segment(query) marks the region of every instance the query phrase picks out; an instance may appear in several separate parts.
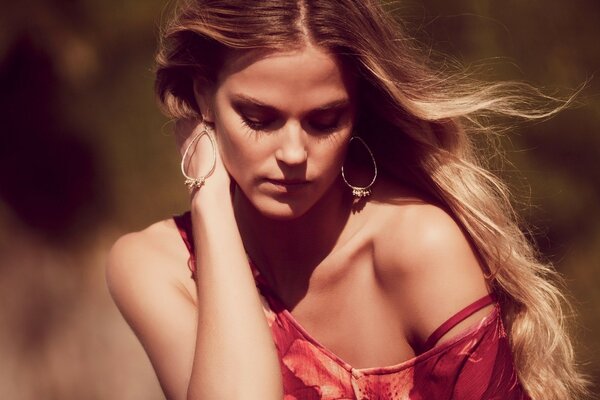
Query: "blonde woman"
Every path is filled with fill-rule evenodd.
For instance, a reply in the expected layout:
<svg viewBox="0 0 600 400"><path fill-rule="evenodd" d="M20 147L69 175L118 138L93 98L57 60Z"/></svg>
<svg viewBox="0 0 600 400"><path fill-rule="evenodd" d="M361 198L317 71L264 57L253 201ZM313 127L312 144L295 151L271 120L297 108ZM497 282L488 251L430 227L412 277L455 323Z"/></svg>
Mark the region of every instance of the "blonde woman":
<svg viewBox="0 0 600 400"><path fill-rule="evenodd" d="M182 2L162 34L157 63L156 91L166 113L175 120L185 183L190 190L190 211L120 238L111 251L107 273L109 287L118 306L148 353L167 399L575 399L582 391L582 380L574 369L571 345L562 327L561 295L552 282L554 271L540 263L514 220L506 189L480 162L471 135L487 132L477 116L493 113L538 118L548 113L518 110L518 84L481 85L443 76L432 68L376 0L197 0Z"/></svg>

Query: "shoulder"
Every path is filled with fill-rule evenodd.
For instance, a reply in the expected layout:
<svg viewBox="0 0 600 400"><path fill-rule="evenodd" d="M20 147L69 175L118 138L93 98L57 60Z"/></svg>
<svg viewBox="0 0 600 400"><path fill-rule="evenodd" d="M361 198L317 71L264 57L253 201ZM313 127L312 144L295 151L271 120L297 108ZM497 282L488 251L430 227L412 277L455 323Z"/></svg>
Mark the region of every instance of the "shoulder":
<svg viewBox="0 0 600 400"><path fill-rule="evenodd" d="M375 253L375 260L380 272L403 272L408 273L416 269L420 270L437 268L441 268L440 262L452 269L452 265L461 265L480 268L476 253L467 235L453 216L441 206L434 204L418 193L398 186L392 182L386 181L382 184L379 196L374 198L369 212L371 219L375 221L372 235Z"/></svg>
<svg viewBox="0 0 600 400"><path fill-rule="evenodd" d="M152 262L148 263L151 260L168 258L173 252L170 240L172 236L172 228L170 220L164 220L155 223L140 231L128 233L117 239L111 248L109 252L107 264L107 272L108 278L114 278L138 272L149 272L156 263Z"/></svg>
<svg viewBox="0 0 600 400"><path fill-rule="evenodd" d="M458 311L487 294L489 290L484 276L481 262L477 252L467 234L453 216L446 210L416 195L410 196L392 196L375 206L379 221L373 235L373 259L375 273L386 296L396 309L402 310L402 317L407 325L415 329L415 334L423 339L442 323Z"/></svg>
<svg viewBox="0 0 600 400"><path fill-rule="evenodd" d="M154 224L141 231L127 234L119 238L112 247L109 253L106 269L106 277L109 290L119 310L142 344L152 363L162 387L168 398L184 398L193 360L196 326L196 311L194 293L194 284L187 269L187 250L172 220L165 220Z"/></svg>
<svg viewBox="0 0 600 400"><path fill-rule="evenodd" d="M415 199L397 204L392 204L382 207L381 213L384 217L374 236L374 245L377 264L382 269L391 268L399 272L399 268L407 273L416 270L439 268L452 268L452 265L475 266L479 266L476 254L466 234L454 218L445 210L439 206L420 200Z"/></svg>
<svg viewBox="0 0 600 400"><path fill-rule="evenodd" d="M186 266L186 249L171 218L155 223L140 231L125 234L116 240L109 252L106 265L106 278L109 290L115 301L120 308L133 297L141 295L143 291L154 290L157 282L168 283L175 285L180 285L186 275L189 281L189 272L180 266Z"/></svg>

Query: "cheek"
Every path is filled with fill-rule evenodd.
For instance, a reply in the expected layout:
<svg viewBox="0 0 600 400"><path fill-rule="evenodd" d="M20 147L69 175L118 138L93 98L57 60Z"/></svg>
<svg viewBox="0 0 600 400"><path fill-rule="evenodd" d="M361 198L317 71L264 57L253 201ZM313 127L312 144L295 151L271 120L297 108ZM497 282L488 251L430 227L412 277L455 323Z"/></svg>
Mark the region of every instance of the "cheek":
<svg viewBox="0 0 600 400"><path fill-rule="evenodd" d="M343 135L345 136L336 138L334 142L327 144L321 144L317 147L317 151L315 153L315 158L318 162L320 169L336 173L340 171L345 159L348 146L349 135Z"/></svg>
<svg viewBox="0 0 600 400"><path fill-rule="evenodd" d="M240 173L247 170L251 163L251 160L247 158L247 152L243 151L243 147L239 140L234 140L237 138L232 138L227 132L221 132L219 139L220 139L220 150L224 165L228 172L237 180L238 180Z"/></svg>
<svg viewBox="0 0 600 400"><path fill-rule="evenodd" d="M252 178L252 174L260 168L261 164L261 150L258 145L258 141L252 138L249 133L243 132L242 128L229 126L225 123L217 126L217 134L219 142L220 153L225 167L234 180L240 184L247 180Z"/></svg>

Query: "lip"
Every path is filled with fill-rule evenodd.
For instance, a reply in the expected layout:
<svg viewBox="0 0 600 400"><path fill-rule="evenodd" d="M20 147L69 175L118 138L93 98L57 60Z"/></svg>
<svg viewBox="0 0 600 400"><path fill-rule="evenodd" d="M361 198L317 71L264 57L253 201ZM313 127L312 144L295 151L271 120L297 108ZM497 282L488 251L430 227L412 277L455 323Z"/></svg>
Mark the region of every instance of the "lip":
<svg viewBox="0 0 600 400"><path fill-rule="evenodd" d="M265 178L266 181L276 185L287 186L294 186L303 185L309 183L309 181L302 179L273 179Z"/></svg>
<svg viewBox="0 0 600 400"><path fill-rule="evenodd" d="M311 182L304 179L275 179L265 178L264 181L269 184L275 191L282 192L287 192L304 188Z"/></svg>

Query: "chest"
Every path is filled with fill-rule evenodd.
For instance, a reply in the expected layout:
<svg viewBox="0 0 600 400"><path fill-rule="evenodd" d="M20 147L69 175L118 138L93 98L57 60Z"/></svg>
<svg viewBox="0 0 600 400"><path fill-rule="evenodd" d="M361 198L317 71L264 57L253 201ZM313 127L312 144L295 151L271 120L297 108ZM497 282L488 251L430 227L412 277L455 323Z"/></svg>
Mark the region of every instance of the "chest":
<svg viewBox="0 0 600 400"><path fill-rule="evenodd" d="M372 266L367 262L353 262L351 268L346 268L326 281L310 284L300 300L292 300L293 296L280 295L281 299L287 306L288 311L287 316L317 343L354 368L364 368L388 366L398 364L414 356L414 352L407 340L402 321L401 311L394 307L379 288Z"/></svg>

